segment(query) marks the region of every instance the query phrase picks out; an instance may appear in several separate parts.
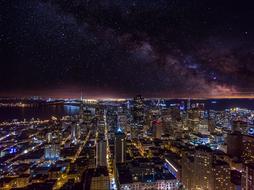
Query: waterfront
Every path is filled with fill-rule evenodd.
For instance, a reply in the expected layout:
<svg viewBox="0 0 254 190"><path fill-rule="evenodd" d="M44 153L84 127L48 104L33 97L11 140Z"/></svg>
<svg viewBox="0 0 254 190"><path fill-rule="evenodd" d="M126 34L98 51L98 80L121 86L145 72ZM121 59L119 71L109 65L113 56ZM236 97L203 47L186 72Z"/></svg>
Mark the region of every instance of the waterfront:
<svg viewBox="0 0 254 190"><path fill-rule="evenodd" d="M43 119L49 119L53 116L58 118L67 115L75 115L75 114L79 113L79 106L68 105L64 105L60 104L62 105L49 105L30 107L0 107L0 121L10 121L14 119L21 120L27 119L28 120L33 119L31 118L38 119L36 118ZM223 111L223 110L232 108L236 107L254 110L254 99L209 99L201 100L195 99L197 100L191 100L192 103L198 103L196 102L203 103L205 106L206 110L210 110ZM165 103L166 107L170 107L171 105L177 103L181 103L183 100L186 104L187 100L185 99L167 99L169 100L165 100ZM150 99L147 101L151 103Z"/></svg>
<svg viewBox="0 0 254 190"><path fill-rule="evenodd" d="M74 115L78 113L79 112L79 108L78 106L66 105L47 105L49 106L29 107L0 107L0 121L10 121L14 119L22 120L26 119L28 120L33 118L35 119L39 118L40 119L49 119L53 116L58 118L67 115Z"/></svg>

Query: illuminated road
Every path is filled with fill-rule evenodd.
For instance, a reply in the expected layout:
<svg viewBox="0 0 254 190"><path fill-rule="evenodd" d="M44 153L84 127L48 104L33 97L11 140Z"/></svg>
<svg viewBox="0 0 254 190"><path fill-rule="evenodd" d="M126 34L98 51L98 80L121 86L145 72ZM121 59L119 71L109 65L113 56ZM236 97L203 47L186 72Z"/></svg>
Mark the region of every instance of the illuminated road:
<svg viewBox="0 0 254 190"><path fill-rule="evenodd" d="M12 126L10 125L23 126L21 125L26 126L36 125L45 124L47 123L51 120L35 120L33 121L18 121L6 122L2 122L1 121L0 126Z"/></svg>
<svg viewBox="0 0 254 190"><path fill-rule="evenodd" d="M0 137L0 141L2 141L12 135L15 135L15 132L11 132L13 133L10 133L4 136Z"/></svg>
<svg viewBox="0 0 254 190"><path fill-rule="evenodd" d="M61 146L63 146L67 141L71 139L71 134L70 134L61 142Z"/></svg>
<svg viewBox="0 0 254 190"><path fill-rule="evenodd" d="M85 139L83 140L85 141L82 141L76 154L73 160L72 161L73 164L79 156L82 150L86 144L89 139L91 131L89 131Z"/></svg>
<svg viewBox="0 0 254 190"><path fill-rule="evenodd" d="M37 149L41 146L42 146L43 143L41 143L37 145L29 148L18 154L14 157L7 160L6 163L9 163L21 156L26 154Z"/></svg>
<svg viewBox="0 0 254 190"><path fill-rule="evenodd" d="M54 187L52 188L55 190L61 189L61 188L64 184L68 182L68 175L67 173L63 173L57 180L57 181ZM84 140L80 142L80 145L76 153L74 158L70 161L73 163L76 161L80 154L90 137L91 131L89 131L85 139ZM67 139L70 137L65 138Z"/></svg>
<svg viewBox="0 0 254 190"><path fill-rule="evenodd" d="M107 156L106 154L107 162L107 167L109 172L110 184L110 189L113 190L117 190L115 176L113 166L113 161L111 157L110 146L109 147L108 134L108 128L106 120L106 114L104 114L104 119L105 131L104 131L106 143L107 149Z"/></svg>
<svg viewBox="0 0 254 190"><path fill-rule="evenodd" d="M139 152L142 157L145 157L145 153L142 148L142 146L140 142L134 142L132 139L132 144L137 148Z"/></svg>

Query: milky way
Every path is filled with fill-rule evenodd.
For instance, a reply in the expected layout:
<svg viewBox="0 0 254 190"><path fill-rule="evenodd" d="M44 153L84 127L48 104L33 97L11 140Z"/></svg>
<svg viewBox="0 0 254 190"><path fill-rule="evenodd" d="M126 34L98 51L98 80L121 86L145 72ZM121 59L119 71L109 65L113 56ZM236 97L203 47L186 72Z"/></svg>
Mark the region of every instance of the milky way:
<svg viewBox="0 0 254 190"><path fill-rule="evenodd" d="M0 91L6 95L11 92L23 93L28 91L32 94L37 91L51 91L56 93L55 89L62 89L61 93L65 91L85 89L87 94L99 96L107 95L122 96L132 96L136 94L142 94L146 96L181 97L198 97L228 95L243 93L250 93L254 91L254 25L253 21L254 15L253 7L246 0L246 4L204 0L200 1L154 0L92 0L88 1L82 0L69 1L65 0L15 0L1 2L0 32L1 52Z"/></svg>

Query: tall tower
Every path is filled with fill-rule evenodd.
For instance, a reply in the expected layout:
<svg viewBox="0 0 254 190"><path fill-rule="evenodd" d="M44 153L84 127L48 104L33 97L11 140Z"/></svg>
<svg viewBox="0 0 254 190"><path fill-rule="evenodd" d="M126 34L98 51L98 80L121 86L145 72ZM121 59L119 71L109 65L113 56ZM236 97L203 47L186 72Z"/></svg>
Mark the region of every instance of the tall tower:
<svg viewBox="0 0 254 190"><path fill-rule="evenodd" d="M47 143L50 144L52 141L52 133L51 132L47 133L47 137L46 135L47 139Z"/></svg>
<svg viewBox="0 0 254 190"><path fill-rule="evenodd" d="M79 115L80 119L82 119L83 121L84 117L84 106L85 108L84 104L83 91L82 89L81 91L80 102L80 106Z"/></svg>
<svg viewBox="0 0 254 190"><path fill-rule="evenodd" d="M50 131L48 134L47 132L47 143L45 144L44 155L45 160L55 161L59 159L60 157L60 151L59 138L57 138L57 137L53 139L53 135Z"/></svg>
<svg viewBox="0 0 254 190"><path fill-rule="evenodd" d="M141 95L137 95L139 96L134 97L133 114L133 118L135 123L140 124L142 125L144 122L144 99Z"/></svg>
<svg viewBox="0 0 254 190"><path fill-rule="evenodd" d="M162 125L160 120L154 120L156 121L152 121L152 125L153 137L159 139L161 138L162 132Z"/></svg>
<svg viewBox="0 0 254 190"><path fill-rule="evenodd" d="M115 162L118 163L124 163L126 158L125 159L126 155L126 137L125 135L119 127L117 131L115 134L115 153L114 158L115 156Z"/></svg>
<svg viewBox="0 0 254 190"><path fill-rule="evenodd" d="M106 140L105 140L102 138L100 138L96 143L96 167L103 166L107 166L107 162L106 158L107 154L106 147Z"/></svg>
<svg viewBox="0 0 254 190"><path fill-rule="evenodd" d="M195 173L194 180L194 186L193 188L195 189L212 190L213 181L212 174L212 170L213 156L212 151L209 147L203 146L197 146L196 149L194 159L194 169Z"/></svg>
<svg viewBox="0 0 254 190"><path fill-rule="evenodd" d="M187 110L190 110L191 108L191 99L189 97L187 104Z"/></svg>
<svg viewBox="0 0 254 190"><path fill-rule="evenodd" d="M78 140L80 137L80 127L77 123L76 125L72 125L71 130L71 139L72 143L76 144Z"/></svg>
<svg viewBox="0 0 254 190"><path fill-rule="evenodd" d="M253 189L254 185L254 165L253 163L249 163L249 164L244 165L244 169L242 175L242 180L241 178L242 184L242 189L245 190L253 190L254 188Z"/></svg>

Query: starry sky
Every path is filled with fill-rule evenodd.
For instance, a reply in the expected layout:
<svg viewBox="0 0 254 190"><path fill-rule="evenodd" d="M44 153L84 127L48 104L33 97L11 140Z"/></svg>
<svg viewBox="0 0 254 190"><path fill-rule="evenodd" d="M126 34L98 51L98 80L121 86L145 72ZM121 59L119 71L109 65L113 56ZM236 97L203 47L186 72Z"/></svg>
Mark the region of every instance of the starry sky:
<svg viewBox="0 0 254 190"><path fill-rule="evenodd" d="M69 97L79 96L81 89L87 97L131 97L138 93L148 97L223 97L251 95L254 90L254 7L250 1L204 0L66 0L10 0L12 1L0 1L0 95L5 96L12 95L19 96L42 95L46 96Z"/></svg>

